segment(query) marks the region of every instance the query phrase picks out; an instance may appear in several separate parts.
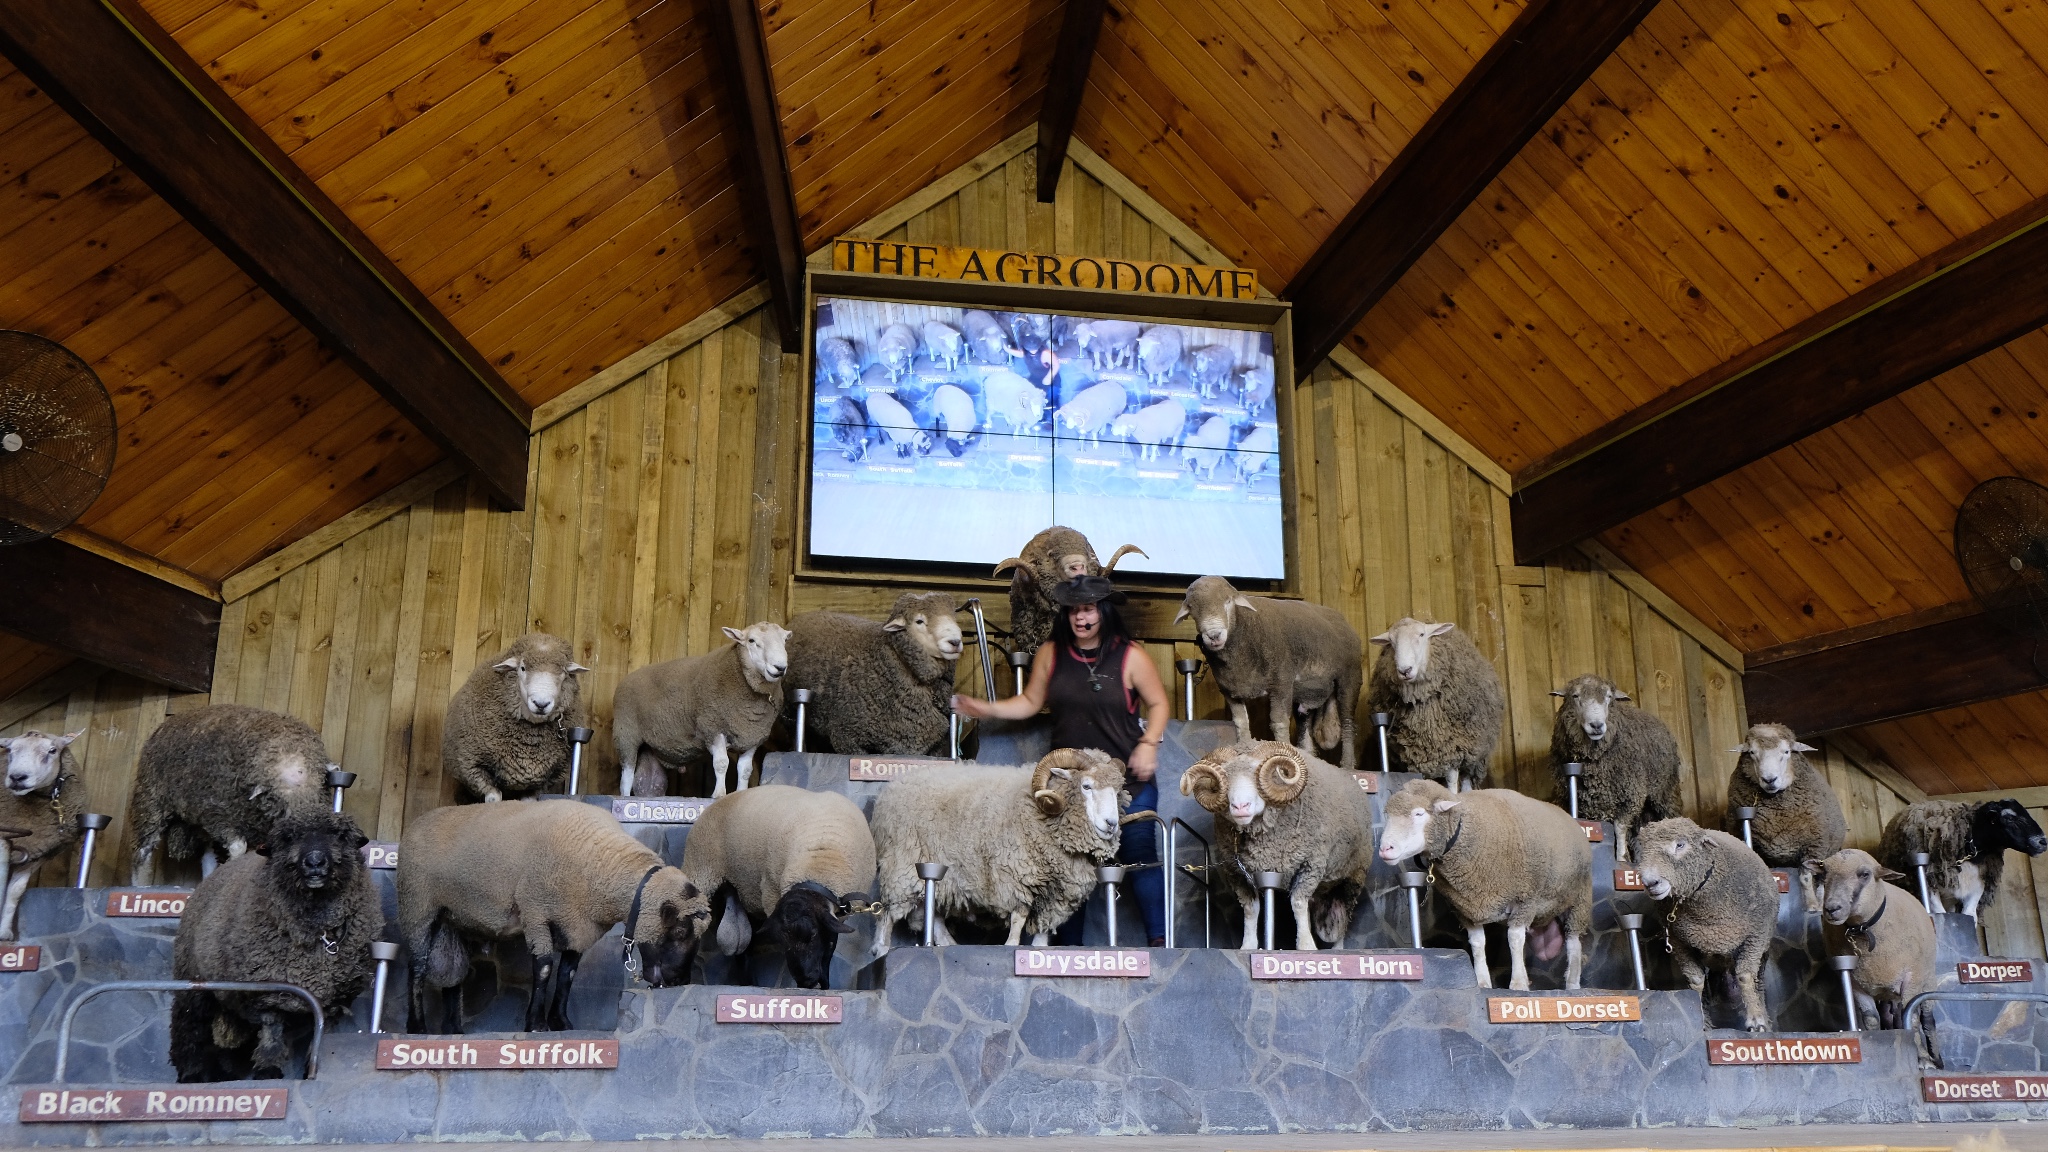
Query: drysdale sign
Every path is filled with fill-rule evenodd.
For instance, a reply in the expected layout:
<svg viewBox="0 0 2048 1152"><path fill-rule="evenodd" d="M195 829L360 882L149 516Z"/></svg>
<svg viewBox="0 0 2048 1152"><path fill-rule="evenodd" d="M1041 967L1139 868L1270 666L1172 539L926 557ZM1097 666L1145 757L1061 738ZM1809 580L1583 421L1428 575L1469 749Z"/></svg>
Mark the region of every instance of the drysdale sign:
<svg viewBox="0 0 2048 1152"><path fill-rule="evenodd" d="M70 1089L50 1087L23 1090L17 1120L22 1123L59 1123L160 1122L176 1120L283 1120L287 1112L288 1088L240 1088L225 1090L202 1087L131 1088L115 1089Z"/></svg>
<svg viewBox="0 0 2048 1152"><path fill-rule="evenodd" d="M1251 300L1258 296L1257 272L1250 269L1032 253L1010 250L965 248L841 237L832 244L833 270L961 281L1091 289L1229 300Z"/></svg>

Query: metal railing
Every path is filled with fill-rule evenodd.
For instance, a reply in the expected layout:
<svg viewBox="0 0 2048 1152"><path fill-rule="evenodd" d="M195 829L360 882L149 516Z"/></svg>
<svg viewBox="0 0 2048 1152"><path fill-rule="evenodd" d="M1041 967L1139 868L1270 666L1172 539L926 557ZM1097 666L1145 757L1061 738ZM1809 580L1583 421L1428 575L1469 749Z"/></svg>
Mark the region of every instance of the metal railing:
<svg viewBox="0 0 2048 1152"><path fill-rule="evenodd" d="M2021 1002L2048 1005L2048 993L2008 991L1970 991L1939 989L1920 993L1908 1000L1901 1014L1902 1028L1919 1031L1928 1041L1922 1055L1924 1064L1937 1068L1943 1067L1938 1050L1931 1035L1919 1027L1919 1012L1922 1005L1930 1001L1991 1003L1996 1002Z"/></svg>
<svg viewBox="0 0 2048 1152"><path fill-rule="evenodd" d="M1210 927L1212 886L1210 880L1214 870L1213 848L1208 840L1178 816L1170 820L1153 810L1127 813L1121 820L1125 824L1149 820L1159 825L1163 831L1162 859L1158 861L1124 866L1126 873L1157 867L1162 869L1166 910L1165 947L1178 947L1176 922L1177 904L1177 878L1182 869L1178 861L1179 831L1184 829L1203 845L1204 857L1200 875L1193 877L1203 885L1204 931L1204 948L1211 947ZM1192 877L1195 865L1186 867Z"/></svg>
<svg viewBox="0 0 2048 1152"><path fill-rule="evenodd" d="M971 612L973 618L985 691L985 699L993 703L997 698L995 670L990 658L990 646L984 614L979 597L969 597L962 606Z"/></svg>
<svg viewBox="0 0 2048 1152"><path fill-rule="evenodd" d="M310 1080L316 1077L325 1028L324 1013L316 999L305 988L285 983L265 982L168 980L109 981L89 988L68 1006L61 1022L52 1083L65 1082L68 1064L68 1047L75 1019L84 1004L103 993L133 991L162 992L195 991L224 992L289 992L305 1000L313 1016L313 1032L307 1055L305 1079Z"/></svg>

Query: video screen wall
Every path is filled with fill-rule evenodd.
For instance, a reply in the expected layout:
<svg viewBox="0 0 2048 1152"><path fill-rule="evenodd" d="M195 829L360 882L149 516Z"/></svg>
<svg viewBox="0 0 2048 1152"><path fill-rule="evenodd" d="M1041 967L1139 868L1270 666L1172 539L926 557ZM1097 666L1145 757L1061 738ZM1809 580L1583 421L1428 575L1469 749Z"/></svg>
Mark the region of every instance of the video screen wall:
<svg viewBox="0 0 2048 1152"><path fill-rule="evenodd" d="M1285 576L1278 420L1271 332L840 298L819 298L814 319L815 380L808 551L815 557L993 565L1042 528L1061 523L1085 533L1102 553L1132 542L1151 555L1126 557L1118 570L1279 580Z"/></svg>

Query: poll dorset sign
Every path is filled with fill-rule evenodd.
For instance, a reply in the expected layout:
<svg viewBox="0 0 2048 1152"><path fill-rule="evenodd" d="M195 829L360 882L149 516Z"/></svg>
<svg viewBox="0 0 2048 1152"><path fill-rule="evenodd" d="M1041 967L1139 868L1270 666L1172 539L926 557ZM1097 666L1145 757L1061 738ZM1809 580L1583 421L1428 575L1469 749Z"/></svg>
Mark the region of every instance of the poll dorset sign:
<svg viewBox="0 0 2048 1152"><path fill-rule="evenodd" d="M712 801L700 798L651 798L619 797L612 800L612 816L622 823L694 824Z"/></svg>
<svg viewBox="0 0 2048 1152"><path fill-rule="evenodd" d="M1930 1075L1921 1077L1922 1101L1937 1103L1966 1103L2008 1101L2048 1101L2048 1074L2008 1074L2004 1075Z"/></svg>
<svg viewBox="0 0 2048 1152"><path fill-rule="evenodd" d="M1366 953L1253 952L1250 956L1250 976L1256 980L1420 980L1424 978L1423 957L1415 955L1393 955Z"/></svg>
<svg viewBox="0 0 2048 1152"><path fill-rule="evenodd" d="M936 764L951 764L950 760L922 757L850 757L848 781L881 782L895 779L906 773Z"/></svg>
<svg viewBox="0 0 2048 1152"><path fill-rule="evenodd" d="M721 1024L744 1023L771 1024L839 1024L843 1018L843 996L822 994L779 994L759 994L722 995L717 998L714 1021Z"/></svg>
<svg viewBox="0 0 2048 1152"><path fill-rule="evenodd" d="M1707 1042L1708 1062L1713 1065L1792 1064L1824 1064L1861 1063L1860 1039L1851 1036L1816 1038L1711 1039Z"/></svg>
<svg viewBox="0 0 2048 1152"><path fill-rule="evenodd" d="M2027 960L1990 959L1959 961L1957 965L1958 976L1960 983L2030 983L2033 978L2032 963Z"/></svg>
<svg viewBox="0 0 2048 1152"><path fill-rule="evenodd" d="M375 1065L378 1070L526 1070L614 1069L618 1068L618 1040L480 1040L457 1037L416 1037L379 1040Z"/></svg>
<svg viewBox="0 0 2048 1152"><path fill-rule="evenodd" d="M1497 996L1488 998L1488 1015L1490 1023L1584 1023L1636 1021L1641 1019L1640 999L1633 995L1579 995L1575 996Z"/></svg>
<svg viewBox="0 0 2048 1152"><path fill-rule="evenodd" d="M190 890L143 890L128 888L116 888L108 892L105 915L109 917L126 918L180 918L191 894Z"/></svg>
<svg viewBox="0 0 2048 1152"><path fill-rule="evenodd" d="M841 237L832 244L833 269L837 271L973 282L1077 288L1233 300L1254 300L1258 295L1256 270L1221 266L1192 266L1166 262L1033 253L1015 250L968 248Z"/></svg>
<svg viewBox="0 0 2048 1152"><path fill-rule="evenodd" d="M1147 951L1136 949L1041 948L1018 948L1014 954L1014 976L1024 976L1149 978L1151 957Z"/></svg>
<svg viewBox="0 0 2048 1152"><path fill-rule="evenodd" d="M204 1087L81 1089L49 1087L23 1090L17 1120L22 1123L87 1123L240 1120L283 1120L286 1115L289 1097L288 1088L240 1088L226 1090Z"/></svg>

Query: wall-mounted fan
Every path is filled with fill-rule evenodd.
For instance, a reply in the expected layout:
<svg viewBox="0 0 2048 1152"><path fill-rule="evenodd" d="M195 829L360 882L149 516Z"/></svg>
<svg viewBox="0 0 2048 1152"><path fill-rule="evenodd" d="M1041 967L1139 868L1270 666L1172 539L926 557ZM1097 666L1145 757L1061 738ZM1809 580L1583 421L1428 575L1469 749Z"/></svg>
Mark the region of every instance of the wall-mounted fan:
<svg viewBox="0 0 2048 1152"><path fill-rule="evenodd" d="M2048 618L2048 487L2015 475L1990 479L1976 486L1964 499L1958 511L1954 529L1955 553L1967 586L1987 612L2024 613L2037 627Z"/></svg>
<svg viewBox="0 0 2048 1152"><path fill-rule="evenodd" d="M88 364L61 344L30 333L0 330L0 546L27 543L47 537L75 521L99 497L113 469L116 446L115 416L107 391Z"/></svg>

